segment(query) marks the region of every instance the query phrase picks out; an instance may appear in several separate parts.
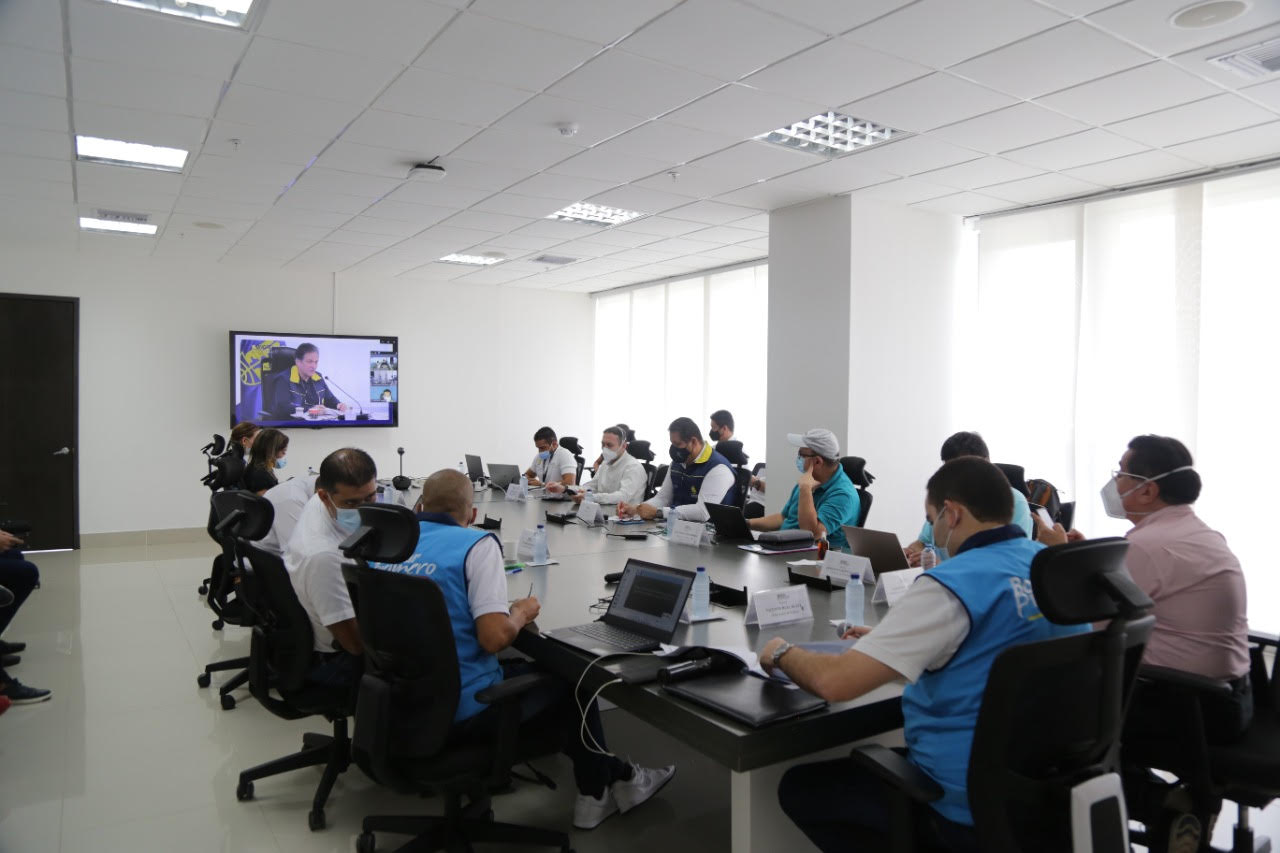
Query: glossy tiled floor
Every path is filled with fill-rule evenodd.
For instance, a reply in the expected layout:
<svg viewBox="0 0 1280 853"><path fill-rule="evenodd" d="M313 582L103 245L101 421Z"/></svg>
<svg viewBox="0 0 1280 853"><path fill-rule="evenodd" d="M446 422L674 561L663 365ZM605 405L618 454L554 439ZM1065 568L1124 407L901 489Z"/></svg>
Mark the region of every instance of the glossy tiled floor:
<svg viewBox="0 0 1280 853"><path fill-rule="evenodd" d="M115 853L119 851L179 851L189 853L285 853L353 851L361 817L369 813L438 813L439 800L397 796L376 787L354 767L339 780L327 809L329 828L316 834L307 830L306 815L320 771L306 770L257 782L254 802L238 803L233 792L240 769L297 750L304 730L324 731L323 720L288 723L269 715L241 690L235 710L221 711L215 689L198 690L194 677L207 662L248 653L247 631L232 628L217 633L195 588L210 564L211 546L169 545L35 555L44 580L6 635L30 643L15 674L26 682L55 690L52 702L13 708L0 719L0 853ZM726 851L729 847L729 773L618 710L604 716L612 748L652 764L679 763L679 774L657 799L628 815L613 817L597 830L572 836L576 851ZM559 759L539 765L561 783L557 792L525 784L494 802L500 820L567 829L572 807L572 778L566 761ZM1255 827L1280 839L1280 805L1255 816ZM1215 844L1226 847L1235 813L1229 806L1216 827ZM379 849L391 849L404 838L381 835Z"/></svg>

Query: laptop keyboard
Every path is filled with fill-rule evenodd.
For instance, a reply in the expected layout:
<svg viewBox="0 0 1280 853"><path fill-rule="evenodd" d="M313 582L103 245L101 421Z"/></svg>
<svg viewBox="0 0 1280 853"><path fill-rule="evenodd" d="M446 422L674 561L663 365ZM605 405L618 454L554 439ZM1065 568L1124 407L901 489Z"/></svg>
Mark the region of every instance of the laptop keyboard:
<svg viewBox="0 0 1280 853"><path fill-rule="evenodd" d="M573 630L592 638L623 650L637 650L656 646L656 641L651 638L629 631L614 627L602 622L595 622L579 626Z"/></svg>

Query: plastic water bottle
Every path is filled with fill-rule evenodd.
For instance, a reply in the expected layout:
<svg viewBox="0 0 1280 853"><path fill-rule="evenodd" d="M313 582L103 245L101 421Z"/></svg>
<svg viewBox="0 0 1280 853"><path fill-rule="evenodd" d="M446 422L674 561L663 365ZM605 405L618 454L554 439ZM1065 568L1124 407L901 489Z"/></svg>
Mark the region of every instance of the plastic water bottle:
<svg viewBox="0 0 1280 853"><path fill-rule="evenodd" d="M939 555L937 549L933 546L925 546L921 552L920 557L920 567L924 570L928 570L936 567L939 562Z"/></svg>
<svg viewBox="0 0 1280 853"><path fill-rule="evenodd" d="M674 508L667 508L665 512L664 525L664 534L669 537L674 529Z"/></svg>
<svg viewBox="0 0 1280 853"><path fill-rule="evenodd" d="M847 626L855 626L863 624L864 606L864 591L860 575L852 572L845 587L844 614L844 620Z"/></svg>
<svg viewBox="0 0 1280 853"><path fill-rule="evenodd" d="M696 621L709 619L711 615L710 598L710 579L705 567L698 566L692 589L692 619Z"/></svg>
<svg viewBox="0 0 1280 853"><path fill-rule="evenodd" d="M529 482L527 475L521 474L519 481L522 493L527 495L528 492Z"/></svg>
<svg viewBox="0 0 1280 853"><path fill-rule="evenodd" d="M549 558L549 553L547 540L547 536L544 524L538 524L534 542L533 554L534 558L533 562L539 564L544 564L548 562Z"/></svg>
<svg viewBox="0 0 1280 853"><path fill-rule="evenodd" d="M461 460L457 465L457 471L467 477L467 470L463 462Z"/></svg>

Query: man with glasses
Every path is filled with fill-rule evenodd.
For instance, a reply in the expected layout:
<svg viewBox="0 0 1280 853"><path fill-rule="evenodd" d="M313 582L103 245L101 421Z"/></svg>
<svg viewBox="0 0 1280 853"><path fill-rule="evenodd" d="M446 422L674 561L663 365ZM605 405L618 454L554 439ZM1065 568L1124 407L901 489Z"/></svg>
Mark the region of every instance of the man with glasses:
<svg viewBox="0 0 1280 853"><path fill-rule="evenodd" d="M799 448L796 463L801 475L781 513L749 520L749 525L754 530L804 529L813 533L815 541L825 537L832 548L841 549L848 545L843 529L844 525L856 525L860 514L860 499L852 483L841 467L838 440L830 430L815 428L803 434L788 434L788 441Z"/></svg>

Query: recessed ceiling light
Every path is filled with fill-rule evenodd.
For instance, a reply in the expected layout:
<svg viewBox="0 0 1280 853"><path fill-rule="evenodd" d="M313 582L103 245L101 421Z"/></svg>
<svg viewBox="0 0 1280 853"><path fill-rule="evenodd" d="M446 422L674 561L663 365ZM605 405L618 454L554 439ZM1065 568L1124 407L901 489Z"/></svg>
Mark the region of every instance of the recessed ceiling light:
<svg viewBox="0 0 1280 853"><path fill-rule="evenodd" d="M86 136L76 135L77 158L84 161L173 172L181 172L188 154L186 150Z"/></svg>
<svg viewBox="0 0 1280 853"><path fill-rule="evenodd" d="M546 217L555 220L586 223L607 226L622 224L647 215L645 213L597 205L585 202L579 202L570 205Z"/></svg>
<svg viewBox="0 0 1280 853"><path fill-rule="evenodd" d="M1235 19L1248 11L1249 4L1243 0L1209 0L1209 2L1197 3L1180 10L1170 17L1170 23L1175 27L1187 29L1200 29L1212 27Z"/></svg>
<svg viewBox="0 0 1280 853"><path fill-rule="evenodd" d="M454 253L440 258L441 262L464 265L486 266L498 263L505 259L505 256L497 253L489 253L481 255L473 255Z"/></svg>
<svg viewBox="0 0 1280 853"><path fill-rule="evenodd" d="M880 144L909 136L907 132L835 112L827 112L757 136L757 140L830 158L841 157Z"/></svg>
<svg viewBox="0 0 1280 853"><path fill-rule="evenodd" d="M194 0L99 0L103 2L226 26L241 28L245 27L249 12L254 0L209 0L205 3Z"/></svg>
<svg viewBox="0 0 1280 853"><path fill-rule="evenodd" d="M110 220L83 216L79 218L80 230L102 232L123 233L152 236L157 233L158 227L154 224L135 222Z"/></svg>

